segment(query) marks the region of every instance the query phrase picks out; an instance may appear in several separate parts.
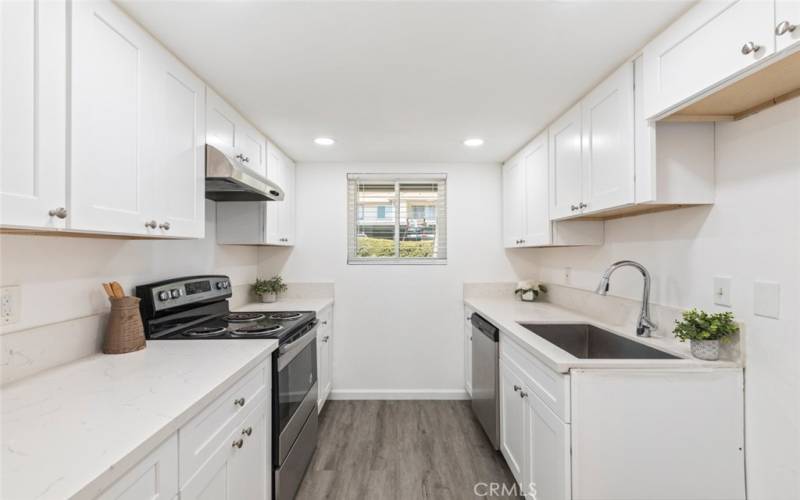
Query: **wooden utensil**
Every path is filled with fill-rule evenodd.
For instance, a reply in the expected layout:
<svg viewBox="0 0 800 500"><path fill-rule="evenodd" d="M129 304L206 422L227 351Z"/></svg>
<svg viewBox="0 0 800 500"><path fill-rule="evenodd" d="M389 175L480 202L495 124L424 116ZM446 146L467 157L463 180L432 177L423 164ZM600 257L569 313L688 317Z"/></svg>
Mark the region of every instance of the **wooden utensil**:
<svg viewBox="0 0 800 500"><path fill-rule="evenodd" d="M116 298L121 298L125 297L125 294L122 287L121 286L117 281L114 281L110 283L111 290L112 288L113 296Z"/></svg>
<svg viewBox="0 0 800 500"><path fill-rule="evenodd" d="M109 283L102 283L103 287L109 298L111 298L115 296L111 286Z"/></svg>

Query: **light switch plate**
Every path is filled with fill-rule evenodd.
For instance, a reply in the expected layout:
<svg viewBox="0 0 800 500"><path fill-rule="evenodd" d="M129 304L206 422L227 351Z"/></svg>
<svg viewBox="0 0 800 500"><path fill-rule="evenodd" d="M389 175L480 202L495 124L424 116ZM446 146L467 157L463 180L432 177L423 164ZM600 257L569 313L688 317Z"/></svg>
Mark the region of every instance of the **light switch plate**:
<svg viewBox="0 0 800 500"><path fill-rule="evenodd" d="M780 285L776 282L756 281L754 285L754 314L761 316L778 319L779 317L780 291Z"/></svg>
<svg viewBox="0 0 800 500"><path fill-rule="evenodd" d="M722 306L731 307L731 278L726 276L718 276L714 278L714 303Z"/></svg>
<svg viewBox="0 0 800 500"><path fill-rule="evenodd" d="M3 325L7 325L17 323L19 320L19 313L21 304L20 297L21 299L20 286L7 286L0 288L0 320Z"/></svg>

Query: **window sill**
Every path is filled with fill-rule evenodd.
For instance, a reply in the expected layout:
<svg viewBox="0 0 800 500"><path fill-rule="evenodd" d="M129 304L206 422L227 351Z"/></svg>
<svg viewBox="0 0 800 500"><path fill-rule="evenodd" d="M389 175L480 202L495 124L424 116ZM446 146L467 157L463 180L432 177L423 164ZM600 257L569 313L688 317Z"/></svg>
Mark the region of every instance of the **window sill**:
<svg viewBox="0 0 800 500"><path fill-rule="evenodd" d="M411 258L348 258L348 265L447 265L447 258L423 258L419 259Z"/></svg>

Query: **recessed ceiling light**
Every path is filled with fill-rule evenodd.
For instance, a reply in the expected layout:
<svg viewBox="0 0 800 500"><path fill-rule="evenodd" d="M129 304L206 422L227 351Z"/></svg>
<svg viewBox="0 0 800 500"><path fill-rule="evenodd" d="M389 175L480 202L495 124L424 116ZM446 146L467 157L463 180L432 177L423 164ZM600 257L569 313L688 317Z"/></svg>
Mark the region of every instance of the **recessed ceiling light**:
<svg viewBox="0 0 800 500"><path fill-rule="evenodd" d="M331 138L327 137L319 137L314 139L314 143L318 145L325 146L330 146L334 144L335 140Z"/></svg>
<svg viewBox="0 0 800 500"><path fill-rule="evenodd" d="M465 146L472 147L479 147L483 145L484 144L484 140L479 138L469 138L465 140L464 139L463 143Z"/></svg>

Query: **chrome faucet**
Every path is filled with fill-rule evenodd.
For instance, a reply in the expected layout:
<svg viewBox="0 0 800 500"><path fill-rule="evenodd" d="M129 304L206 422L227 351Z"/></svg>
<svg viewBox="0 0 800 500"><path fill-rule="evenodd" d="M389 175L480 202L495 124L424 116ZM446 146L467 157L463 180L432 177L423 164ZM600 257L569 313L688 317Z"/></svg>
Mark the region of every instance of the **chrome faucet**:
<svg viewBox="0 0 800 500"><path fill-rule="evenodd" d="M642 305L636 332L637 336L650 337L652 331L657 330L657 324L652 321L650 317L649 299L651 278L649 273L644 266L634 261L628 260L623 260L614 263L604 272L595 292L601 295L607 295L609 288L609 280L612 273L622 267L633 267L640 271L644 280L642 301Z"/></svg>

